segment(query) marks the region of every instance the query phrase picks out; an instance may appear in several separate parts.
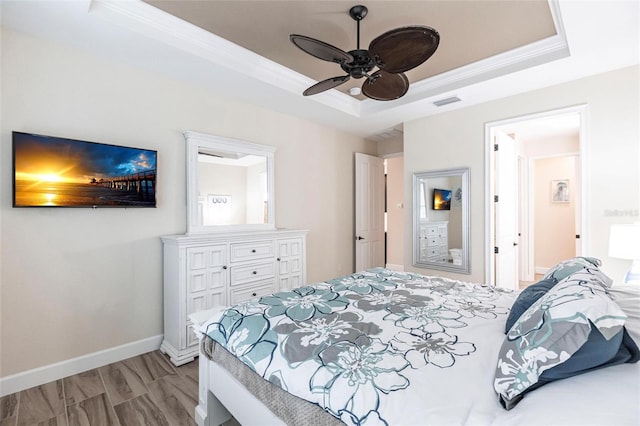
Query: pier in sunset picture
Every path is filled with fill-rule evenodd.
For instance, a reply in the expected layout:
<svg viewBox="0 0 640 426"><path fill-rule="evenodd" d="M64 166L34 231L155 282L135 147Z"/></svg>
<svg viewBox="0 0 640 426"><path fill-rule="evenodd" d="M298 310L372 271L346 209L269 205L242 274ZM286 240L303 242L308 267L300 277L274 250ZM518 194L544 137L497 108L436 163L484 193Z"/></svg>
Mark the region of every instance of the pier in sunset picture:
<svg viewBox="0 0 640 426"><path fill-rule="evenodd" d="M14 182L13 203L14 207L96 207L100 206L123 207L156 207L156 173L157 151L151 150L19 132L13 132L13 176Z"/></svg>

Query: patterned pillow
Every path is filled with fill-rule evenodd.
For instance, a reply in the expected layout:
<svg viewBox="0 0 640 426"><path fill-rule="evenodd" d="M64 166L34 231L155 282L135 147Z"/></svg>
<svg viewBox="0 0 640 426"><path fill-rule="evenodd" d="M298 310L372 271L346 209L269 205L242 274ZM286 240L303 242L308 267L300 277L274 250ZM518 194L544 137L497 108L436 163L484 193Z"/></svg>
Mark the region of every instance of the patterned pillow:
<svg viewBox="0 0 640 426"><path fill-rule="evenodd" d="M567 361L588 341L592 327L596 328L605 341L617 346L614 352L618 351L620 339L614 337L621 333L625 322L626 316L616 303L611 300L607 293L608 284L611 280L596 268L585 268L568 276L536 301L518 320L509 331L500 350L495 377L494 386L504 407L510 409L517 404L525 393L557 378L542 377L544 372ZM602 365L602 360L596 360L597 365L582 365L580 371L571 371L572 376ZM622 362L634 362L632 357Z"/></svg>
<svg viewBox="0 0 640 426"><path fill-rule="evenodd" d="M598 268L602 263L600 259L589 257L573 257L575 258L568 259L561 262L549 269L543 278L544 280L552 278L556 279L557 282L561 281L568 276L585 268ZM612 281L610 278L603 274L606 279L606 283L607 287L611 287Z"/></svg>
<svg viewBox="0 0 640 426"><path fill-rule="evenodd" d="M526 288L521 292L512 306L505 325L505 334L508 333L513 325L528 308L557 284L556 278L547 278L549 279L544 279Z"/></svg>

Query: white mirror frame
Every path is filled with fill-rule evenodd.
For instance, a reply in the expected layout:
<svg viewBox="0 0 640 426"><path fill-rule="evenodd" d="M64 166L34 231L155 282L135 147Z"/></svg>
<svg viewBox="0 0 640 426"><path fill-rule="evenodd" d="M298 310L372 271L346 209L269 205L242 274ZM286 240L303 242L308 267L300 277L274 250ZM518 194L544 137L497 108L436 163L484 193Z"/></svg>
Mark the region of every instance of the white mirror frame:
<svg viewBox="0 0 640 426"><path fill-rule="evenodd" d="M469 238L470 232L469 227L470 197L469 168L459 168L418 173L413 173L413 266L417 267L456 272L466 274L470 274L470 249ZM462 225L461 233L462 237L462 257L460 265L455 265L451 263L435 262L420 260L420 211L419 213L420 202L419 183L423 179L447 177L460 176L462 197L461 201Z"/></svg>
<svg viewBox="0 0 640 426"><path fill-rule="evenodd" d="M275 229L274 165L274 157L275 147L226 138L185 130L184 135L186 142L187 198L187 234L202 233L259 230L268 230ZM203 225L198 223L198 153L203 148L209 151L225 153L240 153L248 155L264 156L266 160L267 178L267 223L257 224L215 225Z"/></svg>

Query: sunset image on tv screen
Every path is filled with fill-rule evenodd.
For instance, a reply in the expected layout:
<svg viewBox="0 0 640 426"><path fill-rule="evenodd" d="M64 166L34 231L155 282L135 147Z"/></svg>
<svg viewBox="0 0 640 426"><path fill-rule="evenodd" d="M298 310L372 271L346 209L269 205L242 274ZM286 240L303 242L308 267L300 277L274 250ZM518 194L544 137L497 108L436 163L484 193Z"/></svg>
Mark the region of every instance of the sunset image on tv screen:
<svg viewBox="0 0 640 426"><path fill-rule="evenodd" d="M156 207L156 171L157 151L98 143L16 132L13 132L14 184L14 207L84 207L105 206Z"/></svg>
<svg viewBox="0 0 640 426"><path fill-rule="evenodd" d="M450 190L438 189L434 189L433 202L433 210L450 210L451 200L451 196L452 192Z"/></svg>

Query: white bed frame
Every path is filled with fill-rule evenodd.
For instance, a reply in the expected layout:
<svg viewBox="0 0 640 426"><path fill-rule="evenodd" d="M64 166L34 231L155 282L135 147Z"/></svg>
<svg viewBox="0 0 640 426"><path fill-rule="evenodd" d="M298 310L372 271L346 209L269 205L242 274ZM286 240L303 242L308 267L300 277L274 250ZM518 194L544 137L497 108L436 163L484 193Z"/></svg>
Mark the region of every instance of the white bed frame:
<svg viewBox="0 0 640 426"><path fill-rule="evenodd" d="M199 391L198 404L195 409L195 419L198 426L218 426L234 417L241 425L280 425L285 426L284 422L276 416L257 398L246 389L237 379L221 366L207 357L202 351L202 340L205 336L197 332L199 339ZM220 307L208 310L200 311L189 315L189 319L194 330L199 330L200 326L210 318Z"/></svg>
<svg viewBox="0 0 640 426"><path fill-rule="evenodd" d="M233 416L241 425L286 425L276 416L259 400L253 395L234 377L218 364L208 359L206 355L202 353L202 345L201 345L199 361L199 400L195 410L195 416L198 426L217 426L229 420Z"/></svg>

